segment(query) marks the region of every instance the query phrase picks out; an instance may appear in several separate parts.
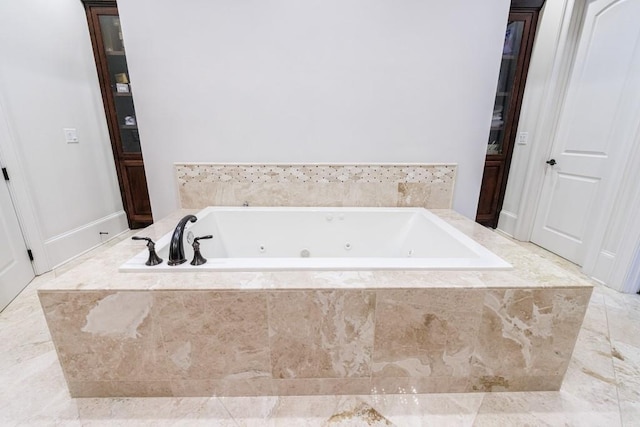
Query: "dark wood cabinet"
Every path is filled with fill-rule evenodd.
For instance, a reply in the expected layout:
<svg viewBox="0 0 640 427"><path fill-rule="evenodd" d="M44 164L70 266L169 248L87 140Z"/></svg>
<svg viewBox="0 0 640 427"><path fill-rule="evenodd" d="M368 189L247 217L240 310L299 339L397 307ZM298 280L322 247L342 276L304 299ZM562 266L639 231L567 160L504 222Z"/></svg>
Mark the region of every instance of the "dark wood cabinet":
<svg viewBox="0 0 640 427"><path fill-rule="evenodd" d="M493 115L487 148L485 164L477 212L476 221L483 225L496 228L504 198L512 155L515 142L523 94L540 10L544 0L512 0L506 32L500 71L494 106Z"/></svg>
<svg viewBox="0 0 640 427"><path fill-rule="evenodd" d="M83 0L87 17L107 121L115 164L124 208L126 212L130 228L139 228L147 226L153 222L134 105L119 17L115 1Z"/></svg>

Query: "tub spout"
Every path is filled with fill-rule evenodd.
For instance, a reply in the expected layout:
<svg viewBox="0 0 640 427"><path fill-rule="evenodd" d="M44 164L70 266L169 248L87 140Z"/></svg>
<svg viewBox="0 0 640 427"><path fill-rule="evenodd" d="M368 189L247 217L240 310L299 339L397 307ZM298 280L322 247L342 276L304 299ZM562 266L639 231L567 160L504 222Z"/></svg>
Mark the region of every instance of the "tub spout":
<svg viewBox="0 0 640 427"><path fill-rule="evenodd" d="M179 265L187 261L184 252L183 240L184 230L187 222L197 222L197 217L193 215L187 215L180 220L172 235L169 252L169 258L167 264L171 266Z"/></svg>

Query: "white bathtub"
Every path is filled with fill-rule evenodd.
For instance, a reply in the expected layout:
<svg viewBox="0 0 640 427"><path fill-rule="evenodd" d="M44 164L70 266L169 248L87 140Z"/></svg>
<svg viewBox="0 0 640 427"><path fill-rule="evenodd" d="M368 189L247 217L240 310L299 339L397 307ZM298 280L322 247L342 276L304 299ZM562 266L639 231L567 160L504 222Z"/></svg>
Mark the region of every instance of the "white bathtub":
<svg viewBox="0 0 640 427"><path fill-rule="evenodd" d="M187 225L184 236L184 246L187 262L178 266L167 266L171 232L156 242L156 250L164 262L154 267L146 266L147 250L142 251L119 268L122 272L179 271L241 271L274 270L485 270L510 269L512 266L424 208L337 208L249 207L208 207L196 214L198 221ZM214 239L201 241L201 253L209 262L199 266L189 265L193 255L191 238L211 234Z"/></svg>

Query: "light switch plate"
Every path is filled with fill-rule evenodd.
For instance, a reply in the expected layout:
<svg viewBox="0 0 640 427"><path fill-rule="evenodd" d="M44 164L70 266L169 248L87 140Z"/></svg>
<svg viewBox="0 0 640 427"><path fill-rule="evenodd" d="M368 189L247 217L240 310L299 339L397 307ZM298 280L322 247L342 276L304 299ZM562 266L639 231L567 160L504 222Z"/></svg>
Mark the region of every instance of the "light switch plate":
<svg viewBox="0 0 640 427"><path fill-rule="evenodd" d="M77 129L73 128L64 128L65 141L68 143L79 143L79 140L77 134Z"/></svg>
<svg viewBox="0 0 640 427"><path fill-rule="evenodd" d="M520 132L518 133L517 144L520 145L527 145L528 141L528 132Z"/></svg>

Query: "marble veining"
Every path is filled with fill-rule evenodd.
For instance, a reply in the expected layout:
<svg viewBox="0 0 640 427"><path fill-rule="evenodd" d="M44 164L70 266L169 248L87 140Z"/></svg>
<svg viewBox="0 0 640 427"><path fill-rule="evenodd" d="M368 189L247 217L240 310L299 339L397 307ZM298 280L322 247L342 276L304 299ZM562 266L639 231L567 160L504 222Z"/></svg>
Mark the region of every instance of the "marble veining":
<svg viewBox="0 0 640 427"><path fill-rule="evenodd" d="M388 290L379 292L378 311L376 321L376 342L373 369L375 377L466 377L470 368L469 359L475 345L475 338L478 334L484 290L463 289L413 290L394 291Z"/></svg>
<svg viewBox="0 0 640 427"><path fill-rule="evenodd" d="M128 294L116 293L107 296L97 302L95 306L90 310L86 317L86 323L80 331L105 336L132 338L139 338L138 328L149 314L152 302L152 298L150 294L146 293L132 293Z"/></svg>
<svg viewBox="0 0 640 427"><path fill-rule="evenodd" d="M269 326L272 365L274 378L325 378L368 377L370 373L370 363L373 344L375 293L362 291L352 292L335 290L329 291L274 292L269 294L269 308L271 315Z"/></svg>

